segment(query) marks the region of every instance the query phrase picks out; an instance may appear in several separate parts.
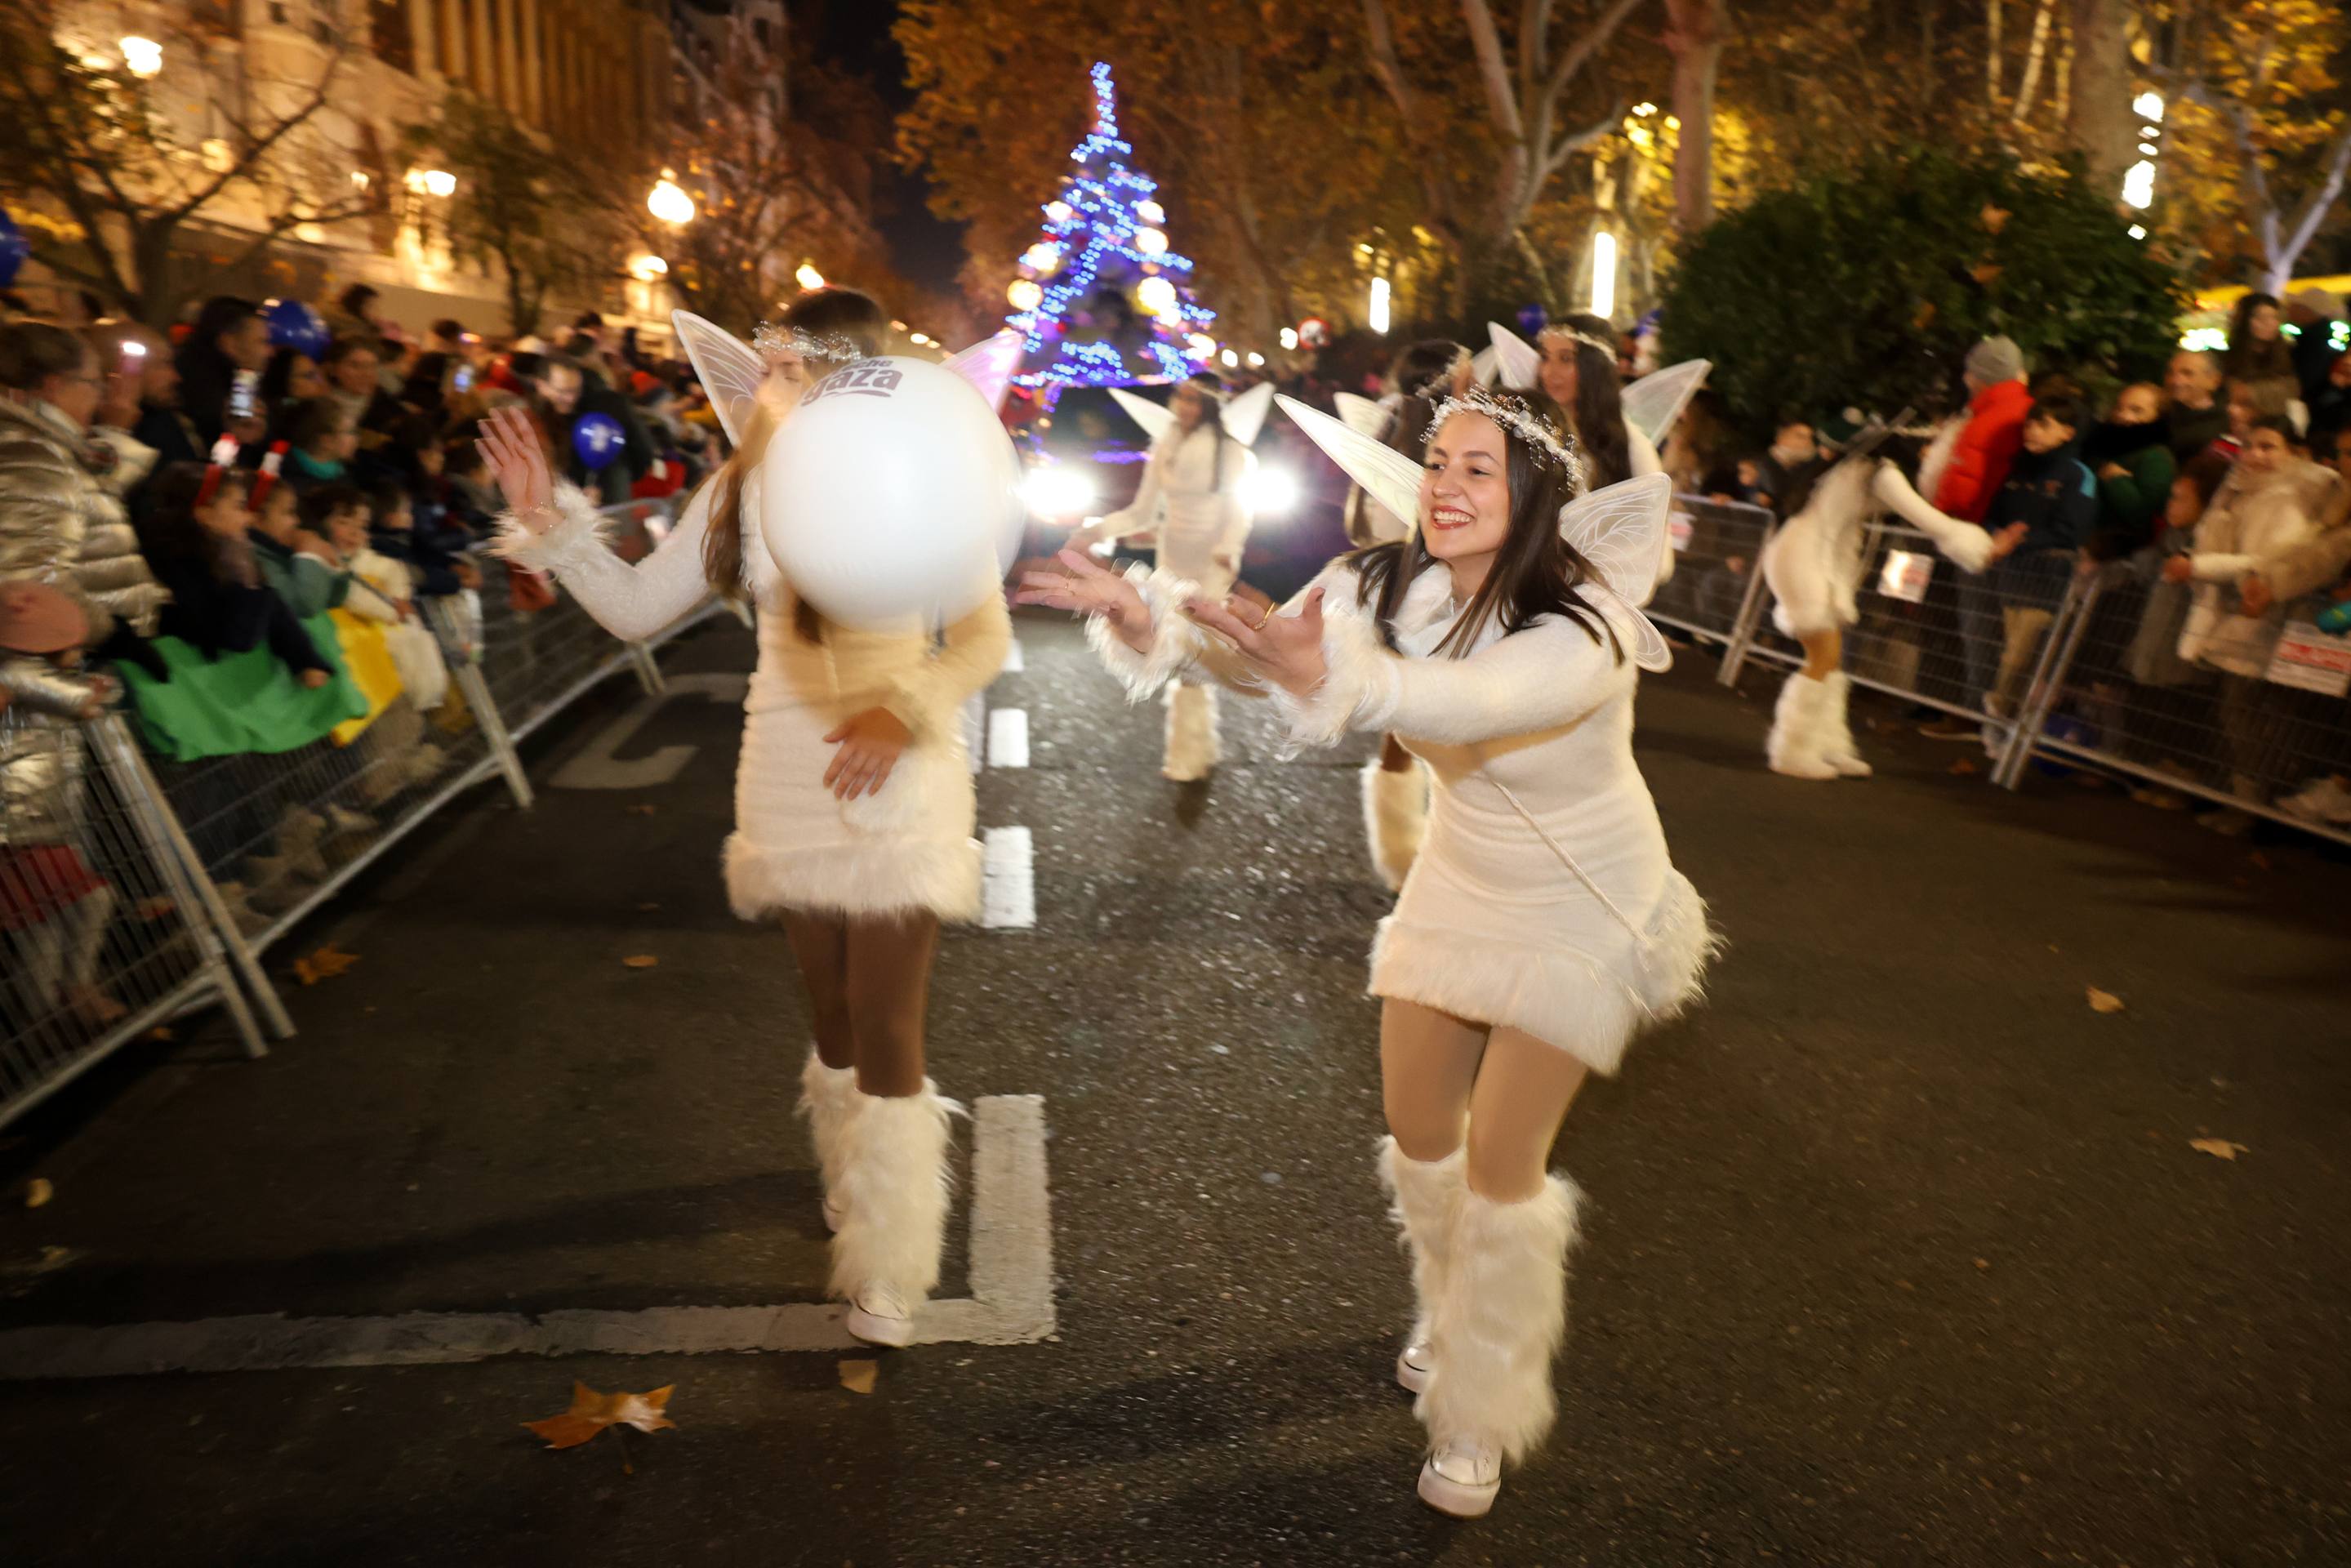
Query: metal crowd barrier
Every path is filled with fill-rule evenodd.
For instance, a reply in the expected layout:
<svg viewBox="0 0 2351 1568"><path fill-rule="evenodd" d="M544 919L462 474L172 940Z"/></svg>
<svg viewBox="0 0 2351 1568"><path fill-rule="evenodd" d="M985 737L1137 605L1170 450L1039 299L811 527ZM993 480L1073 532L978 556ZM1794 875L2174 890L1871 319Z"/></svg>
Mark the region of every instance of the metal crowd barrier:
<svg viewBox="0 0 2351 1568"><path fill-rule="evenodd" d="M2087 572L2064 557L2000 563L1984 575L1965 575L1917 530L1879 518L1865 533L1857 622L1844 631L1844 667L1855 684L1977 724L1993 782L2014 791L2036 759L2054 770L2083 765L2139 779L2138 796L2155 804L2183 805L2190 796L2351 844L2351 821L2328 821L2327 811L2351 814L2351 638L2323 636L2310 620L2315 602L2287 607L2285 636L2253 645L2261 674L2233 674L2180 658L2178 645L2193 590L2162 583L2153 552ZM1771 522L1760 509L1683 497L1676 498L1677 570L1648 608L1653 618L1723 646L1718 680L1734 685L1750 659L1795 668L1803 652L1771 622L1772 598L1755 567ZM1740 607L1726 623L1722 607L1735 580Z"/></svg>
<svg viewBox="0 0 2351 1568"><path fill-rule="evenodd" d="M717 612L707 603L647 645L617 643L559 588L552 603L510 585L505 563L483 558L484 587L470 595L424 601L424 612L452 676L448 698L431 715L400 696L344 746L324 739L287 753L152 763L118 714L62 730L70 766L39 796L11 789L0 833L0 1124L9 1121L107 1053L180 1014L216 1001L227 1007L249 1053L265 1053L262 1026L283 1039L294 1030L258 956L460 793L493 777L503 778L518 806L533 803L517 743L604 680L628 670L653 694L663 689L653 649ZM650 550L674 509L668 501L610 506L616 548L634 559ZM0 710L0 758L26 727L46 722L16 707Z"/></svg>

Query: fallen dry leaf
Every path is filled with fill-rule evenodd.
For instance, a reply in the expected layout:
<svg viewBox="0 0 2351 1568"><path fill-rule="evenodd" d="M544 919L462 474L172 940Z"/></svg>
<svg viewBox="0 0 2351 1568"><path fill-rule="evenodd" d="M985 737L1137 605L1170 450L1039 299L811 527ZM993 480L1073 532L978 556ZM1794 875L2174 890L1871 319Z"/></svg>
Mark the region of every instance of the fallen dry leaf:
<svg viewBox="0 0 2351 1568"><path fill-rule="evenodd" d="M841 1385L851 1392L862 1395L870 1395L875 1386L878 1364L873 1359L844 1359L838 1364L838 1372Z"/></svg>
<svg viewBox="0 0 2351 1568"><path fill-rule="evenodd" d="M1980 772L1980 766L1970 758L1961 758L1957 759L1950 765L1949 771L1951 775L1962 777L1973 776Z"/></svg>
<svg viewBox="0 0 2351 1568"><path fill-rule="evenodd" d="M657 912L662 906L657 903L642 903L637 907L638 912L643 913Z"/></svg>
<svg viewBox="0 0 2351 1568"><path fill-rule="evenodd" d="M2249 1146L2223 1139L2203 1137L2189 1140L2189 1147L2224 1160L2234 1161L2241 1153L2250 1152Z"/></svg>
<svg viewBox="0 0 2351 1568"><path fill-rule="evenodd" d="M305 986L314 985L324 979L337 977L347 971L359 961L359 956L340 951L329 943L310 955L297 959L294 967L297 975Z"/></svg>
<svg viewBox="0 0 2351 1568"><path fill-rule="evenodd" d="M37 1208L48 1203L54 1196L53 1184L47 1178L34 1177L27 1183L24 1206L28 1208Z"/></svg>
<svg viewBox="0 0 2351 1568"><path fill-rule="evenodd" d="M1987 263L1971 269L1970 277L1980 286L1988 286L1996 280L2004 272L2004 267L1997 264Z"/></svg>
<svg viewBox="0 0 2351 1568"><path fill-rule="evenodd" d="M1982 225L1990 233L1996 235L2001 233L2011 214L2009 211L1988 202L1981 210L1980 215Z"/></svg>
<svg viewBox="0 0 2351 1568"><path fill-rule="evenodd" d="M1974 1260L1974 1266L1980 1270L1989 1270L1991 1265L1989 1260L1980 1257Z"/></svg>
<svg viewBox="0 0 2351 1568"><path fill-rule="evenodd" d="M2102 1014L2111 1014L2124 1010L2126 1004L2118 997L2095 987L2088 987L2086 992L2088 1003L2093 1011Z"/></svg>
<svg viewBox="0 0 2351 1568"><path fill-rule="evenodd" d="M638 969L645 969L657 967L660 961L658 956L651 955L638 955L626 957L622 960L624 967Z"/></svg>
<svg viewBox="0 0 2351 1568"><path fill-rule="evenodd" d="M628 814L649 817L657 813L659 809L658 805L648 803L632 804L626 809Z"/></svg>
<svg viewBox="0 0 2351 1568"><path fill-rule="evenodd" d="M674 1385L640 1395L622 1392L604 1394L575 1382L571 1407L562 1415L542 1420L524 1423L527 1428L547 1440L549 1448L566 1448L587 1443L610 1426L625 1425L648 1433L675 1426L664 1413Z"/></svg>
<svg viewBox="0 0 2351 1568"><path fill-rule="evenodd" d="M1934 301L1928 301L1922 304L1914 317L1914 329L1923 332L1932 324L1938 310Z"/></svg>

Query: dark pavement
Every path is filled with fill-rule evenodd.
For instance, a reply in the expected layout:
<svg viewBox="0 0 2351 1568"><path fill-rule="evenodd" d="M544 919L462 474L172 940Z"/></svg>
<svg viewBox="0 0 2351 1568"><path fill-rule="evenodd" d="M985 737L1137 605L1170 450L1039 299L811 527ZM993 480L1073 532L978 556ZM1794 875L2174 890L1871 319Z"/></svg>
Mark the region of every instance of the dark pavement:
<svg viewBox="0 0 2351 1568"><path fill-rule="evenodd" d="M2289 839L2250 850L2120 798L2042 779L2009 799L1885 716L1869 782L1792 783L1762 769L1770 688L1725 693L1703 654L1643 688L1639 747L1677 856L1732 938L1705 1009L1642 1045L1572 1113L1557 1157L1591 1194L1556 1437L1480 1524L1447 1522L1413 1498L1419 1431L1390 1375L1406 1281L1371 1173L1380 1101L1363 956L1386 898L1367 873L1350 753L1280 763L1262 716L1227 702L1228 766L1204 789L1156 778L1158 708L1127 709L1063 623L1023 621L1027 664L989 695L1029 713L1032 767L982 776L980 821L1035 833L1038 928L951 936L933 988L934 1072L950 1094L1045 1096L1060 1321L1052 1341L886 1352L872 1394L841 1386L841 1353L571 1358L0 1384L0 1560L11 1564L2351 1564L2351 1200L2344 1132L2351 1107L2351 863ZM129 1054L0 1139L0 1328L221 1317L746 1305L818 1299L824 1246L806 1135L791 1114L805 1020L781 937L730 920L716 873L739 718L698 696L672 700L622 753L698 747L674 784L612 792L548 784L633 697L615 685L537 746L535 812L482 790L302 936L360 954L349 974L287 993L302 1034L253 1063L216 1028ZM563 1409L574 1377L605 1390L674 1385L675 1430L549 1453L518 1423ZM749 640L732 626L697 634L666 660L673 672L742 670ZM966 1289L961 1218L943 1294ZM30 1176L56 1183L46 1207L17 1207ZM2204 1135L2245 1145L2232 1163L2189 1147Z"/></svg>

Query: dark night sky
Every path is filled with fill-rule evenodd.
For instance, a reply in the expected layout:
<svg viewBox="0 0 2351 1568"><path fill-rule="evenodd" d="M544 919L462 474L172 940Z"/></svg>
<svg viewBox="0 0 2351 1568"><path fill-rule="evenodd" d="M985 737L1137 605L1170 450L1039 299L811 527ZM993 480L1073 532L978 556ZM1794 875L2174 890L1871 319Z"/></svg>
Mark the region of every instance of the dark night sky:
<svg viewBox="0 0 2351 1568"><path fill-rule="evenodd" d="M893 112L909 105L913 96L904 84L905 61L890 32L898 14L894 0L832 0L827 5L791 7L794 26L806 29L820 53L870 78ZM884 152L878 172L890 211L879 225L902 271L914 280L952 296L956 292L956 273L963 261L962 226L937 219L929 212L927 182L920 175L899 169Z"/></svg>

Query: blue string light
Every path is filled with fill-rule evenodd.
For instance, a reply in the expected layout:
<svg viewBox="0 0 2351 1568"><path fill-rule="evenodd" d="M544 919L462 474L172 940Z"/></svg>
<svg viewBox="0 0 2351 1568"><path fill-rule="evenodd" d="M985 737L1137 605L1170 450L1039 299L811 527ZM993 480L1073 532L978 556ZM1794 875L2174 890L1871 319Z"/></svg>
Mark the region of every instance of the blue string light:
<svg viewBox="0 0 2351 1568"><path fill-rule="evenodd" d="M1094 110L1092 128L1070 154L1078 170L1067 178L1057 200L1067 214L1056 218L1051 203L1042 207L1044 238L1062 259L1049 274L1022 261L1021 277L1039 285L1039 298L1033 308L1008 316L1008 324L1023 334L1026 350L1018 383L1033 387L1062 383L1113 385L1153 377L1181 378L1198 369L1206 356L1190 349L1189 338L1206 334L1216 315L1187 297L1195 264L1171 249L1145 253L1135 242L1140 230L1161 226L1143 220L1137 209L1159 189L1155 181L1126 165L1134 148L1118 135L1115 88L1110 65L1099 61L1091 69ZM1159 316L1134 308L1151 320L1151 337L1140 350L1151 367L1139 378L1123 353L1106 341L1070 341L1068 314L1093 298L1098 286L1114 286L1130 298L1148 277L1164 277L1176 291L1174 307Z"/></svg>

